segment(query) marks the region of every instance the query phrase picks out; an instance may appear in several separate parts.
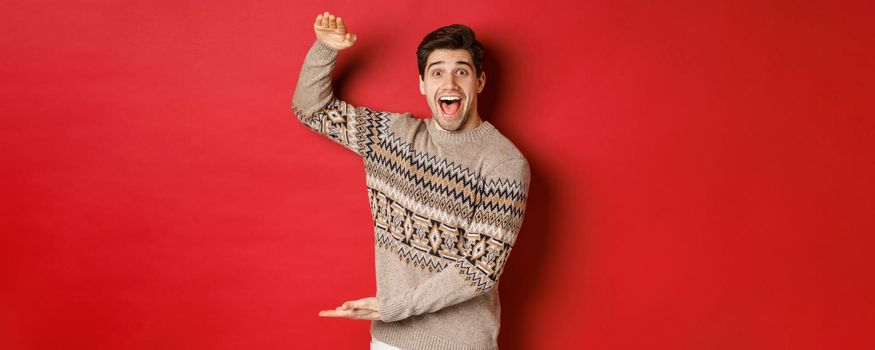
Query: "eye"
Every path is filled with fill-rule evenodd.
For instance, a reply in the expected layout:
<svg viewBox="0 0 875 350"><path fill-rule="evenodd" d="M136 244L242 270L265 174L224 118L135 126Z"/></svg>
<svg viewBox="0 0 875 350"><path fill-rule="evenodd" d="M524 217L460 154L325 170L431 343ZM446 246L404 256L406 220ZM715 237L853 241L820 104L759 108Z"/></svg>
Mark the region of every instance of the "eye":
<svg viewBox="0 0 875 350"><path fill-rule="evenodd" d="M467 70L463 69L461 69L458 71L460 75L466 75L468 74Z"/></svg>
<svg viewBox="0 0 875 350"><path fill-rule="evenodd" d="M432 76L439 77L441 74L441 72L437 70L436 70L432 72Z"/></svg>

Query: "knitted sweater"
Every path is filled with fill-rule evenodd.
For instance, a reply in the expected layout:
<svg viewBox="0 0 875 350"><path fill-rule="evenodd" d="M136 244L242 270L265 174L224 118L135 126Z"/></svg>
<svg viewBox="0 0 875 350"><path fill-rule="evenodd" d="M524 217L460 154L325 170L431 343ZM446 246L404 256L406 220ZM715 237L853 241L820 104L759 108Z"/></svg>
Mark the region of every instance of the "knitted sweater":
<svg viewBox="0 0 875 350"><path fill-rule="evenodd" d="M377 291L381 320L371 322L371 335L376 339L403 349L496 349L500 322L500 307L497 285L523 220L530 175L528 163L519 150L487 120L470 130L451 132L438 129L432 119L418 119L407 113L391 113L352 105L332 95L331 74L338 52L317 40L306 55L292 102L292 109L301 123L359 155L364 161L368 197L374 226Z"/></svg>

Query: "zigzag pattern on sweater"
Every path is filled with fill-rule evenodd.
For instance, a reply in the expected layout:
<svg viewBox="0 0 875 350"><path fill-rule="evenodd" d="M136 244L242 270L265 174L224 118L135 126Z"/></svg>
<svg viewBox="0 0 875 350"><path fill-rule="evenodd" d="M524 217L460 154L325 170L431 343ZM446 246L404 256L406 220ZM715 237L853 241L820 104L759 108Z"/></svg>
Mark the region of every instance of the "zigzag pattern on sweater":
<svg viewBox="0 0 875 350"><path fill-rule="evenodd" d="M376 241L378 246L389 250L397 254L400 259L415 266L417 266L423 269L427 268L430 272L439 272L449 265L447 262L427 254L416 254L412 249L404 249L398 245L388 232L387 228L377 225L376 236Z"/></svg>
<svg viewBox="0 0 875 350"><path fill-rule="evenodd" d="M367 157L372 151L372 147L380 142L381 135L385 134L388 128L389 114L385 112L376 112L363 106L350 111L350 105L341 100L334 98L325 106L316 112L310 117L305 116L301 110L293 105L293 110L297 118L315 132L322 134L363 157Z"/></svg>
<svg viewBox="0 0 875 350"><path fill-rule="evenodd" d="M473 204L479 178L475 172L466 167L432 155L416 151L408 144L393 134L388 134L383 142L373 146L373 152L368 159L369 170L400 182L406 182L411 187L428 189L432 193L441 196L445 199L466 204Z"/></svg>
<svg viewBox="0 0 875 350"><path fill-rule="evenodd" d="M476 225L482 225L485 231L496 238L512 242L516 239L515 230L524 214L528 188L520 182L502 179L489 179L483 185L482 193L478 198L478 206L471 220ZM500 229L493 232L490 227Z"/></svg>
<svg viewBox="0 0 875 350"><path fill-rule="evenodd" d="M368 188L368 196L376 229L375 233L378 246L388 249L397 255L399 259L418 267L439 273L450 264L454 264L475 289L483 292L488 291L499 278L512 246L510 242L502 241L486 234L472 231L467 231L463 228L449 225L418 214L400 204L376 189Z"/></svg>
<svg viewBox="0 0 875 350"><path fill-rule="evenodd" d="M484 178L471 169L427 153L417 151L393 134L389 133L377 144L371 147L371 152L365 163L367 175L375 187L386 193L396 193L395 198L419 213L423 214L437 211L440 219L459 225L464 222L476 222L493 226L502 232L496 235L503 236L514 231L515 226L522 218L524 210L527 191L526 185L518 181L496 178ZM474 213L475 206L479 206L479 213Z"/></svg>

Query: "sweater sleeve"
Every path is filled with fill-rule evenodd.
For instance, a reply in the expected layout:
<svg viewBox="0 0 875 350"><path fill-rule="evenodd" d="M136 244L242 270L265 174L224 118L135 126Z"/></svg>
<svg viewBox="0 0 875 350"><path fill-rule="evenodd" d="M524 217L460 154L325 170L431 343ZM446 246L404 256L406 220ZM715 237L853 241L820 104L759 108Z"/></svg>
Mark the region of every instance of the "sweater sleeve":
<svg viewBox="0 0 875 350"><path fill-rule="evenodd" d="M479 296L490 291L498 282L522 224L528 192L530 175L529 165L524 158L510 161L497 162L497 166L483 177L477 193L477 204L466 230L460 233L458 242L443 242L456 245L460 253L458 258L449 262L442 270L414 288L399 294L378 298L381 321L392 322L420 314L434 312Z"/></svg>
<svg viewBox="0 0 875 350"><path fill-rule="evenodd" d="M357 107L339 99L334 95L331 83L331 74L336 62L338 51L316 39L308 52L303 63L291 103L291 108L299 121L314 131L338 143L362 157L366 156L370 145L377 142L387 130L391 113L377 111L364 107Z"/></svg>

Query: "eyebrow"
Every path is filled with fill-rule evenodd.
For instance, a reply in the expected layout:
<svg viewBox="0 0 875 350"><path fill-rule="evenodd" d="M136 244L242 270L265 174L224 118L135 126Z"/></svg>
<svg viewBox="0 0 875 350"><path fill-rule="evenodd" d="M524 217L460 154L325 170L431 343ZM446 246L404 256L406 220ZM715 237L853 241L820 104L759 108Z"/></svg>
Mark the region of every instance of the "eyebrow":
<svg viewBox="0 0 875 350"><path fill-rule="evenodd" d="M472 65L466 61L456 61L456 64L460 64L465 65L472 69L473 69ZM432 65L441 64L446 63L443 61L437 61L430 64L426 67L426 70L430 69Z"/></svg>

